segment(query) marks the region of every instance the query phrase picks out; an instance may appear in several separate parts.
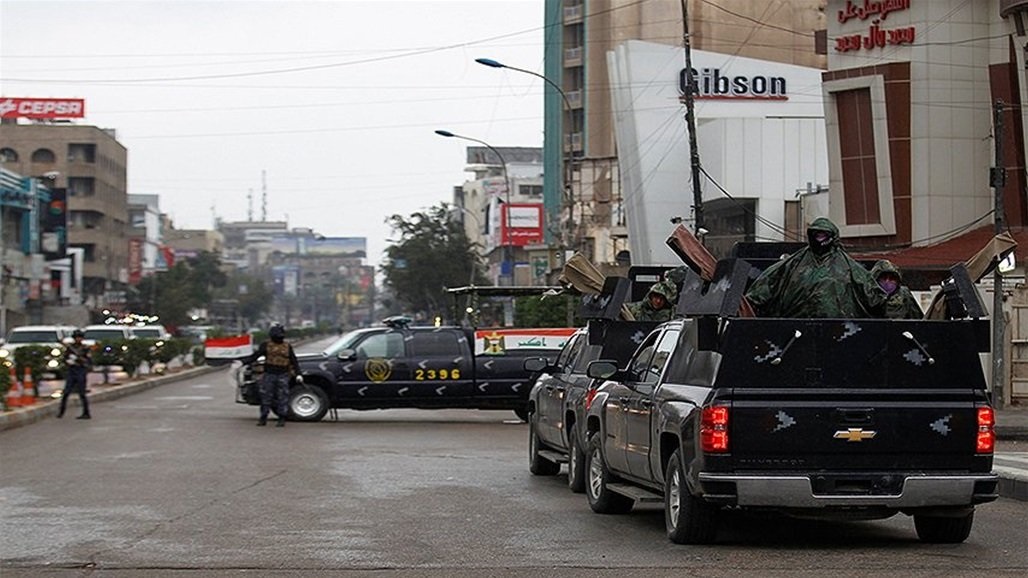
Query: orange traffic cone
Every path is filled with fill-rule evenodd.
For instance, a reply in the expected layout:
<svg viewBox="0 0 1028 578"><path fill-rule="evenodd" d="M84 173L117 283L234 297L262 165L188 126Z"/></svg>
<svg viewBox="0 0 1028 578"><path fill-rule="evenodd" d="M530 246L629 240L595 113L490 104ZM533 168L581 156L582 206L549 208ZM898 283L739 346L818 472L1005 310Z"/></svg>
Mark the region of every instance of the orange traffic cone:
<svg viewBox="0 0 1028 578"><path fill-rule="evenodd" d="M21 407L21 385L17 378L17 375L13 363L9 368L9 373L10 385L6 397L6 404L8 408Z"/></svg>
<svg viewBox="0 0 1028 578"><path fill-rule="evenodd" d="M29 406L36 402L35 388L30 367L24 367L24 378L22 382L22 389L21 402L22 406Z"/></svg>

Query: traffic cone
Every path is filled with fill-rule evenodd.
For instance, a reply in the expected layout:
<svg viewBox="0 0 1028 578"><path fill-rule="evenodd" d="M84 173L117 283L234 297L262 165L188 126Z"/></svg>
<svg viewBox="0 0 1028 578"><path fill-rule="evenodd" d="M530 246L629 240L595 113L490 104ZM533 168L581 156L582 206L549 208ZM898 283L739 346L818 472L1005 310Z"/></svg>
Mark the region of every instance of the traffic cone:
<svg viewBox="0 0 1028 578"><path fill-rule="evenodd" d="M22 389L21 402L22 406L29 406L36 402L35 388L30 367L24 367L24 378L22 382Z"/></svg>
<svg viewBox="0 0 1028 578"><path fill-rule="evenodd" d="M21 407L21 385L17 378L16 371L13 364L9 368L9 372L10 386L6 396L6 404L8 408Z"/></svg>

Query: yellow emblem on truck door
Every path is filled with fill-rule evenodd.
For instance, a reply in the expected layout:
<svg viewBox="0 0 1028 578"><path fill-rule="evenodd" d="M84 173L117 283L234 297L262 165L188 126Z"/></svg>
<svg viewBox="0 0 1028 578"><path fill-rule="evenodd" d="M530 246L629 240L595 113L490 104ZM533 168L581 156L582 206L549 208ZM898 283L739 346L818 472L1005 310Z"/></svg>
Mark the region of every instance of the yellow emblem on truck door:
<svg viewBox="0 0 1028 578"><path fill-rule="evenodd" d="M391 375L391 366L389 360L383 359L368 359L365 365L364 371L368 379L375 383L385 382Z"/></svg>
<svg viewBox="0 0 1028 578"><path fill-rule="evenodd" d="M833 437L836 439L844 439L848 442L860 442L866 439L870 439L874 438L877 432L872 430L868 430L866 431L861 428L849 428L846 430L842 430L835 432Z"/></svg>

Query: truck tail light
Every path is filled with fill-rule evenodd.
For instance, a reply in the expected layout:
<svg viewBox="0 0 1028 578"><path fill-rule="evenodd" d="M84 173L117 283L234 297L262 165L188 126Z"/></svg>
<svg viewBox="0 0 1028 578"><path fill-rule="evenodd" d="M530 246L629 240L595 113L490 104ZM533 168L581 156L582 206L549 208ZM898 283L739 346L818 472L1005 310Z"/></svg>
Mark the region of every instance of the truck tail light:
<svg viewBox="0 0 1028 578"><path fill-rule="evenodd" d="M977 417L978 427L977 434L976 453L981 454L989 454L993 453L995 444L995 434L994 430L995 420L994 410L990 407L979 407L977 411Z"/></svg>
<svg viewBox="0 0 1028 578"><path fill-rule="evenodd" d="M728 430L729 416L729 407L723 406L703 407L700 432L702 450L706 453L726 453L729 449L729 434Z"/></svg>

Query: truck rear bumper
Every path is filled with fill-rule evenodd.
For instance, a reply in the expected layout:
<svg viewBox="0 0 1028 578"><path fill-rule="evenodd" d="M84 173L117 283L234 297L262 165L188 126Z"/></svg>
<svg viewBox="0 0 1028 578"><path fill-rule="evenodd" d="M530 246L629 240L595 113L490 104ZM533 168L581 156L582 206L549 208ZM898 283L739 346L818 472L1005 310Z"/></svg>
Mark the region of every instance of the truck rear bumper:
<svg viewBox="0 0 1028 578"><path fill-rule="evenodd" d="M854 476L852 493L847 493L846 484L837 484L831 493L815 493L815 475L773 475L700 473L698 478L705 491L705 496L708 500L750 507L813 508L846 507L885 507L899 509L954 506L968 506L998 499L998 476L994 474L959 474L949 475L887 474ZM866 480L885 475L893 476L895 491L872 490L873 483L864 484Z"/></svg>

